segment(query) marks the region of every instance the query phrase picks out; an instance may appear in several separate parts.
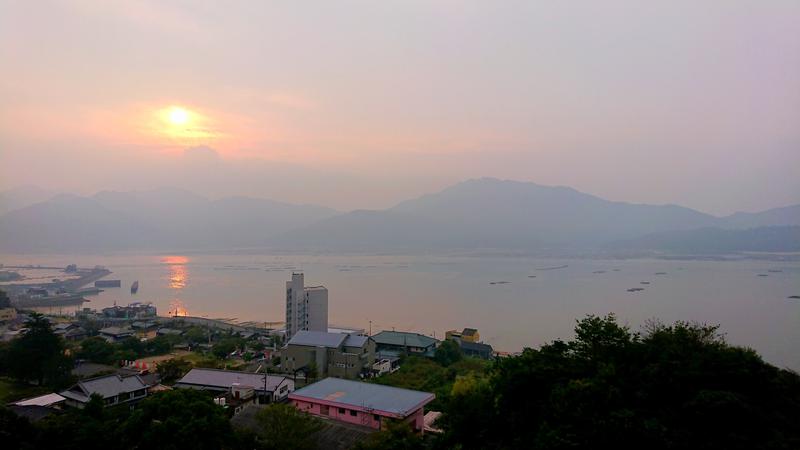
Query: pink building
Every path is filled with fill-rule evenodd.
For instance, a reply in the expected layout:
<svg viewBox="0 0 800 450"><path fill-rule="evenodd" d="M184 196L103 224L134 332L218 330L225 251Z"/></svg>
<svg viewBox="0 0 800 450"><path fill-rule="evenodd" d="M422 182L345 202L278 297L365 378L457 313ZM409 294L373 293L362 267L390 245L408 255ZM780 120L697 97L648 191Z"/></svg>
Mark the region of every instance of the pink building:
<svg viewBox="0 0 800 450"><path fill-rule="evenodd" d="M336 378L327 378L289 394L290 401L298 410L344 422L382 430L389 421L398 420L409 422L416 431L424 432L424 406L434 399L435 395L430 393Z"/></svg>

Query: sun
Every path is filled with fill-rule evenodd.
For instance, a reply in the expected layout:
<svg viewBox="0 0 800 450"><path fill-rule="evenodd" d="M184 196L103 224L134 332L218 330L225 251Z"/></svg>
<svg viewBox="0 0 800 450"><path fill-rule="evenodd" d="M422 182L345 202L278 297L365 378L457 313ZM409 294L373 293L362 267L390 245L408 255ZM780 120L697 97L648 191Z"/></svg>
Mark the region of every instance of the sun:
<svg viewBox="0 0 800 450"><path fill-rule="evenodd" d="M189 115L188 111L182 108L178 107L173 107L169 112L168 118L171 123L175 125L182 125L186 124L189 120Z"/></svg>

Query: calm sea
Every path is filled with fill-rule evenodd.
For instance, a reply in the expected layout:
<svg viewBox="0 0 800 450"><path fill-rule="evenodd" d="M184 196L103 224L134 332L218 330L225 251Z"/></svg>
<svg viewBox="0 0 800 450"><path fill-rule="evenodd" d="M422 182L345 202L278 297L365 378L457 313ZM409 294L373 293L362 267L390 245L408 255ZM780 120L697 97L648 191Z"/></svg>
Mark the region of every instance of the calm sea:
<svg viewBox="0 0 800 450"><path fill-rule="evenodd" d="M177 254L173 255L1 255L0 263L53 265L106 266L124 283L122 289L108 289L83 306L98 308L137 301L154 302L162 316L177 308L191 315L254 321L279 322L283 320L285 282L293 271L304 271L307 285L325 285L329 290L330 324L343 326L378 329L410 330L442 337L447 329L478 328L483 339L499 350L515 351L557 339L571 339L575 320L589 314L613 313L636 330L651 317L666 322L681 320L719 324L731 343L753 347L772 363L800 371L800 300L787 299L792 295L800 295L800 264L749 260L730 262L648 260L562 260L497 257L343 256L319 255L235 255ZM141 285L137 295L130 295L130 284L137 279ZM627 292L631 288L645 288L638 292Z"/></svg>

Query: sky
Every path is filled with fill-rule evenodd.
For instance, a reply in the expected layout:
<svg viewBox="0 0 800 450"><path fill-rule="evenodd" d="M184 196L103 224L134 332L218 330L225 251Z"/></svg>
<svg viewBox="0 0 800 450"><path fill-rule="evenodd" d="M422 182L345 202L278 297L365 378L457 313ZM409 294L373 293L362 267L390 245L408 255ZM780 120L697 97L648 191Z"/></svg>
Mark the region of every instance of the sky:
<svg viewBox="0 0 800 450"><path fill-rule="evenodd" d="M796 1L481 1L132 1L0 0L0 190L22 185L87 194L102 190L129 190L176 186L211 196L247 195L347 209L384 207L471 178L487 176L566 186L613 200L679 204L715 214L761 210L800 202L800 3Z"/></svg>

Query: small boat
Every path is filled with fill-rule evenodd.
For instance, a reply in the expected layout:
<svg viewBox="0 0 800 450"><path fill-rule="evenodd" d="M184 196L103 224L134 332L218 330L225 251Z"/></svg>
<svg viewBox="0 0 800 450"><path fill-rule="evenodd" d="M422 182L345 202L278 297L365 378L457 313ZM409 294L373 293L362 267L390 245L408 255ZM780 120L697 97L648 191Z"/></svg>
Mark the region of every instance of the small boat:
<svg viewBox="0 0 800 450"><path fill-rule="evenodd" d="M591 272L594 274L602 274L607 272L604 270L598 270Z"/></svg>
<svg viewBox="0 0 800 450"><path fill-rule="evenodd" d="M768 274L759 274L756 276L763 277L768 277Z"/></svg>
<svg viewBox="0 0 800 450"><path fill-rule="evenodd" d="M528 278L536 278L536 275L528 275Z"/></svg>
<svg viewBox="0 0 800 450"><path fill-rule="evenodd" d="M782 270L774 269L769 269L768 272L773 273L780 273L784 272Z"/></svg>
<svg viewBox="0 0 800 450"><path fill-rule="evenodd" d="M650 282L646 281L642 281L639 283L643 285L647 285L651 284Z"/></svg>
<svg viewBox="0 0 800 450"><path fill-rule="evenodd" d="M794 295L787 297L790 299L800 299L800 295Z"/></svg>
<svg viewBox="0 0 800 450"><path fill-rule="evenodd" d="M665 275L668 273L664 272L656 272L655 275Z"/></svg>
<svg viewBox="0 0 800 450"><path fill-rule="evenodd" d="M139 283L137 279L136 281L134 281L130 288L131 294L135 294L137 293L139 288Z"/></svg>
<svg viewBox="0 0 800 450"><path fill-rule="evenodd" d="M642 288L631 288L627 289L627 292L639 292L645 290Z"/></svg>

